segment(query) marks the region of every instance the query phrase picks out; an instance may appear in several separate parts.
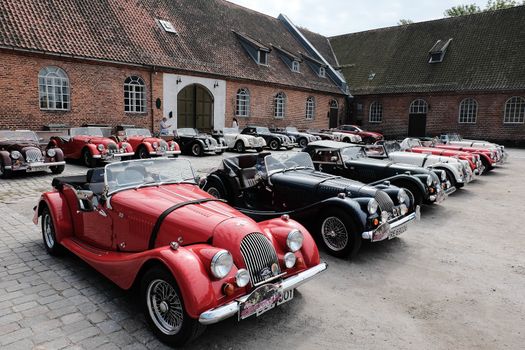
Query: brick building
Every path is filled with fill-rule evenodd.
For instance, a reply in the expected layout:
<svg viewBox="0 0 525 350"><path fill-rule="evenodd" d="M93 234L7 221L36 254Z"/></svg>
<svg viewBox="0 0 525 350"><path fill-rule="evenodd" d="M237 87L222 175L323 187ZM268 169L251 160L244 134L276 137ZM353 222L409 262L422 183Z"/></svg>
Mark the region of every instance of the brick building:
<svg viewBox="0 0 525 350"><path fill-rule="evenodd" d="M525 23L525 5L513 8L471 15L374 30L334 37L329 39L354 99L351 120L368 129L382 132L391 137L435 135L445 132L458 132L464 136L500 141L525 142Z"/></svg>
<svg viewBox="0 0 525 350"><path fill-rule="evenodd" d="M231 124L235 116L241 125L252 124L271 126L325 127L340 122L345 114L348 94L344 78L334 70L335 57L325 37L320 51L284 16L273 18L222 0L49 0L44 2L32 0L4 0L0 5L0 128L19 128L40 130L46 124L63 124L74 126L85 124L133 124L158 130L158 125L163 116L169 117L173 127L197 127L203 129L220 129Z"/></svg>

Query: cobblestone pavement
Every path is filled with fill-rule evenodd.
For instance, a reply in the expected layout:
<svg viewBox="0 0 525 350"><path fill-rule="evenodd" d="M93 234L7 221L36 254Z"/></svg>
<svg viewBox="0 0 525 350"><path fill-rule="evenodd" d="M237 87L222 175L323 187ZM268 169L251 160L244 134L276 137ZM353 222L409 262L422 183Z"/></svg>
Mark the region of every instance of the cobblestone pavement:
<svg viewBox="0 0 525 350"><path fill-rule="evenodd" d="M210 349L272 349L276 348L335 349L383 349L520 348L525 342L523 327L525 323L525 259L523 255L522 229L518 218L508 214L523 211L525 159L525 150L512 150L510 164L458 191L441 206L424 208L422 221L413 225L401 238L388 242L364 246L359 256L352 261L338 260L321 253L330 266L329 271L297 290L294 300L258 318L252 318L241 322L231 319L212 326L189 348ZM57 258L47 255L43 246L40 229L31 223L32 209L42 191L49 189L53 176L49 174L33 174L0 181L0 349L165 349L148 329L139 307L135 293L121 290L73 255ZM220 164L220 157L189 158L201 176ZM65 175L85 173L86 168L68 163Z"/></svg>

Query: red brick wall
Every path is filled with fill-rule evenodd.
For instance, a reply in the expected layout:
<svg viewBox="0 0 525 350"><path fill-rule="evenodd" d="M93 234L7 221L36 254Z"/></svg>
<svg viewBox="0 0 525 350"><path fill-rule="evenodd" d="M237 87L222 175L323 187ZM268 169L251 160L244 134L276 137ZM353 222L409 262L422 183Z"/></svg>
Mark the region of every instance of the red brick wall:
<svg viewBox="0 0 525 350"><path fill-rule="evenodd" d="M286 89L264 84L257 84L232 81L228 81L226 95L226 126L231 126L233 118L237 118L241 127L248 125L256 125L272 127L276 127L295 126L299 128L328 128L328 120L329 105L330 101L334 99L338 101L339 109L339 117L342 123L345 115L345 108L344 97L337 95L333 95ZM249 117L235 117L236 96L237 92L240 88L247 88L250 92L250 110ZM274 118L274 96L280 92L286 93L286 100L285 117L281 119ZM309 96L314 96L316 105L314 120L306 120L306 101Z"/></svg>
<svg viewBox="0 0 525 350"><path fill-rule="evenodd" d="M133 124L150 128L152 123L151 116L151 108L154 108L154 124L157 131L159 122L162 117L162 111L155 108L155 100L162 97L162 73L153 74L153 102L150 93L150 72L146 70L99 64L90 64L81 62L43 58L27 55L17 55L0 51L0 128L19 128L41 130L44 125L52 123L66 124L70 126L79 126L86 123L108 124L112 125L123 124ZM39 109L38 73L44 66L57 66L61 68L67 73L70 83L71 103L69 111L44 111ZM145 81L147 91L146 98L147 104L146 113L140 114L128 114L124 112L124 100L123 85L126 78L131 75L138 75Z"/></svg>
<svg viewBox="0 0 525 350"><path fill-rule="evenodd" d="M427 116L427 135L433 136L448 132L457 132L467 138L485 139L503 142L508 141L525 141L525 124L503 124L505 104L510 97L517 96L525 97L525 91L508 91L510 92L478 93L467 93L447 94L443 93L423 94L377 95L356 96L352 106L355 121L362 124L365 129L382 132L388 137L405 137L408 131L409 107L412 101L418 98L426 100L429 105L429 110ZM478 105L477 120L476 124L459 124L459 106L462 100L470 97L476 99ZM383 123L368 123L370 104L374 101L379 101L383 107ZM362 105L362 111L358 110L358 104Z"/></svg>

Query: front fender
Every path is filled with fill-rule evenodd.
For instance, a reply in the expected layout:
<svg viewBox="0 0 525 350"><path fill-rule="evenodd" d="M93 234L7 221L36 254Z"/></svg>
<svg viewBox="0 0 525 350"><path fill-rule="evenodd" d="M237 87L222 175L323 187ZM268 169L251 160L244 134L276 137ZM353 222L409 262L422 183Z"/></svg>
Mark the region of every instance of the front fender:
<svg viewBox="0 0 525 350"><path fill-rule="evenodd" d="M6 166L10 166L12 163L10 156L10 153L7 151L0 151L0 157L5 167Z"/></svg>
<svg viewBox="0 0 525 350"><path fill-rule="evenodd" d="M47 192L41 195L37 208L37 215L41 216L45 205L49 208L52 217L55 230L55 235L58 242L60 242L67 237L71 237L74 233L74 227L70 212L70 208L64 195L60 192Z"/></svg>
<svg viewBox="0 0 525 350"><path fill-rule="evenodd" d="M92 156L96 155L100 155L100 153L97 148L97 145L90 143L89 143L84 146L82 151L83 153L83 150L88 149L90 153Z"/></svg>
<svg viewBox="0 0 525 350"><path fill-rule="evenodd" d="M385 181L390 181L392 185L394 185L398 187L404 187L399 185L396 185L401 183L402 182L408 182L416 186L421 192L424 196L426 194L427 190L425 185L419 177L406 174L400 174L384 179L383 179L371 185L378 184L380 184Z"/></svg>
<svg viewBox="0 0 525 350"><path fill-rule="evenodd" d="M148 153L154 152L153 146L152 146L150 142L144 142L142 143L143 147L145 147Z"/></svg>
<svg viewBox="0 0 525 350"><path fill-rule="evenodd" d="M64 155L62 149L58 148L54 148L55 152L55 161L63 161L64 159Z"/></svg>
<svg viewBox="0 0 525 350"><path fill-rule="evenodd" d="M452 173L456 181L462 181L462 179L460 177L458 170L453 166L449 164L444 163L437 166L432 166L431 168L437 169L440 170L448 171Z"/></svg>

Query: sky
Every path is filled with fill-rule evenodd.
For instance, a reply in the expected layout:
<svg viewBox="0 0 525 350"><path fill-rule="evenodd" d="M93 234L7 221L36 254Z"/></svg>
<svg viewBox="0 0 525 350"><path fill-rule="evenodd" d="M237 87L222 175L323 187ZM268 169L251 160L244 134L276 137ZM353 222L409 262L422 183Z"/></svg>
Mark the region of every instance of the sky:
<svg viewBox="0 0 525 350"><path fill-rule="evenodd" d="M420 0L416 1L400 0L356 1L350 0L228 0L232 2L269 15L275 17L282 13L288 16L294 24L327 36L331 36L396 25L400 19L410 19L416 22L442 18L445 10L453 6L475 3L483 9L487 1L473 0L460 1L448 0Z"/></svg>

